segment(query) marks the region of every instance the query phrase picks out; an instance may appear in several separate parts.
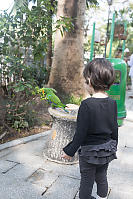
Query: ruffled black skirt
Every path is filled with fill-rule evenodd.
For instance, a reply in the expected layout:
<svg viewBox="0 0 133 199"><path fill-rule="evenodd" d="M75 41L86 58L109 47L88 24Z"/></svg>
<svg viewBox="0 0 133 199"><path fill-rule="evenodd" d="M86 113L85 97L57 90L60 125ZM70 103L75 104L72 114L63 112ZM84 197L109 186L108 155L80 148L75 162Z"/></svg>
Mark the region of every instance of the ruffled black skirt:
<svg viewBox="0 0 133 199"><path fill-rule="evenodd" d="M85 158L88 163L95 164L105 164L110 162L115 159L117 159L116 153L117 149L117 142L114 140L109 140L111 141L98 145L89 145L81 146L81 147L78 152L79 153L79 157L81 158Z"/></svg>

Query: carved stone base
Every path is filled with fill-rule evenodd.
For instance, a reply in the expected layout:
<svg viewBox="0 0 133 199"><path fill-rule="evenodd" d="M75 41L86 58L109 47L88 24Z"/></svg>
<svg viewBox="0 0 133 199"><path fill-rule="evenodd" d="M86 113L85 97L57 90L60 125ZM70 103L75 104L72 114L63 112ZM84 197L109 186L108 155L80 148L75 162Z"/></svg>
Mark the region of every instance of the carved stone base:
<svg viewBox="0 0 133 199"><path fill-rule="evenodd" d="M70 112L68 113L66 112L62 109L56 108L58 109L52 109L51 106L48 110L53 119L53 124L52 129L51 136L48 141L46 145L46 147L43 154L47 157L47 159L58 163L65 164L74 164L78 162L78 156L77 152L75 155L70 161L66 160L65 160L61 157L63 153L63 147L65 147L72 139L74 135L75 131L77 115L79 106L73 104L69 104L67 109Z"/></svg>

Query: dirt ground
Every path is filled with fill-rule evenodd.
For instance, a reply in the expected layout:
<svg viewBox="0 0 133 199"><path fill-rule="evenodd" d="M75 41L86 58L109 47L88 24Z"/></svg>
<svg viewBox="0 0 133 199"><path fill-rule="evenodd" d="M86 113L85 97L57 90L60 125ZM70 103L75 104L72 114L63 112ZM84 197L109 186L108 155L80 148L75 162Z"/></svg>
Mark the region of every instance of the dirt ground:
<svg viewBox="0 0 133 199"><path fill-rule="evenodd" d="M48 112L48 106L49 108L48 104L43 101L37 100L36 106L34 108L35 112L36 110L38 121L39 121L37 125L32 128L28 129L22 129L21 131L17 131L13 133L7 132L5 130L5 133L8 133L1 139L0 140L0 144L2 144L6 142L21 138L36 134L46 131L50 129L51 129L52 125L52 119L49 113ZM3 130L0 134L3 134L4 132Z"/></svg>

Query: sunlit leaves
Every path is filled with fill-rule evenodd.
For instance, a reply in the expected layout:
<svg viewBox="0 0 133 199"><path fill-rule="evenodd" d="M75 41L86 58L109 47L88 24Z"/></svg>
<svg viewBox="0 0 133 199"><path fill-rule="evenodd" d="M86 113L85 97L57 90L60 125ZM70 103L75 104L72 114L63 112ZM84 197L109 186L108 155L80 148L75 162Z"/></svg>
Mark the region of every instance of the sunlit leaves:
<svg viewBox="0 0 133 199"><path fill-rule="evenodd" d="M68 17L62 17L61 15L60 20L59 18L56 22L55 30L59 29L62 36L63 36L65 32L71 32L74 28L73 19Z"/></svg>

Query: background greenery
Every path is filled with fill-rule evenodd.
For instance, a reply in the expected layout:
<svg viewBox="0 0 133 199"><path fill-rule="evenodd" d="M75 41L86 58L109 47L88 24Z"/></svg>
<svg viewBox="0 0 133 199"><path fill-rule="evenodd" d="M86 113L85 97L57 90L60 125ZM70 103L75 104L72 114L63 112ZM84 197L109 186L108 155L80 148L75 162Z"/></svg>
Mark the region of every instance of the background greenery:
<svg viewBox="0 0 133 199"><path fill-rule="evenodd" d="M23 128L29 128L35 125L37 121L36 114L30 107L35 103L36 93L34 89L36 86L43 87L48 81L51 65L47 65L47 57L49 50L49 45L53 45L51 47L53 50L54 41L53 36L55 31L59 29L62 35L66 32L71 31L73 27L72 19L65 17L55 20L55 16L57 8L57 1L53 0L38 0L36 6L32 6L31 11L28 7L28 1L21 1L17 4L16 0L11 13L4 11L0 13L0 84L0 108L1 120L0 125L9 130L20 130ZM116 12L117 20L123 23L125 14L128 14L128 34L126 42L126 47L129 48L130 53L128 56L133 52L133 4L128 7ZM87 7L87 13L91 11L91 9L96 10L100 9L98 1L86 1ZM95 55L104 55L104 42L95 44ZM87 35L84 44L84 52L90 52L91 35ZM63 100L67 103L73 103L80 104L82 99L77 99L72 96ZM121 44L116 38L113 45L113 56L115 57ZM89 26L90 21L88 19L88 24L85 24L85 31L90 28ZM98 29L104 29L106 33L106 23ZM128 76L128 84L130 84L130 79ZM52 51L49 59L52 59ZM88 61L89 59L84 58ZM51 42L52 37L52 44Z"/></svg>

